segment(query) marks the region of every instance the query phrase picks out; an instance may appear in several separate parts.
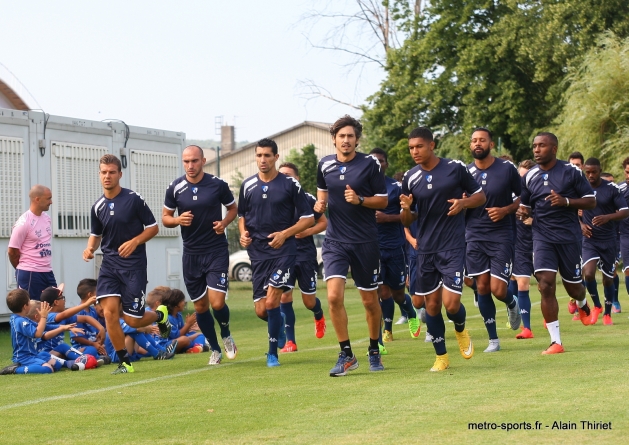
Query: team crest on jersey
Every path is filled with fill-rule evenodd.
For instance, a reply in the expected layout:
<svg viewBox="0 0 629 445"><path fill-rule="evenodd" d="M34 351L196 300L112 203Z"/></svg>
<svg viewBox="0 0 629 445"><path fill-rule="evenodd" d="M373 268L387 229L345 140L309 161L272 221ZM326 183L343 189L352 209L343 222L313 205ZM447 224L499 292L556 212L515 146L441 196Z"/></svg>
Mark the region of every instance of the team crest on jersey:
<svg viewBox="0 0 629 445"><path fill-rule="evenodd" d="M344 173L345 173L347 169L346 166L341 166L339 170L341 174L339 177L340 180L344 180Z"/></svg>
<svg viewBox="0 0 629 445"><path fill-rule="evenodd" d="M426 178L427 182L429 182L429 184L432 180L432 175L427 175Z"/></svg>
<svg viewBox="0 0 629 445"><path fill-rule="evenodd" d="M548 174L543 174L543 175L542 177L544 181L547 181L548 179Z"/></svg>
<svg viewBox="0 0 629 445"><path fill-rule="evenodd" d="M268 185L267 187L266 185L262 187L262 191L266 193L268 190Z"/></svg>
<svg viewBox="0 0 629 445"><path fill-rule="evenodd" d="M198 188L197 187L193 187L192 190L193 194L196 194L198 192Z"/></svg>
<svg viewBox="0 0 629 445"><path fill-rule="evenodd" d="M484 171L481 175L481 179L486 179L487 177L487 173L485 172Z"/></svg>
<svg viewBox="0 0 629 445"><path fill-rule="evenodd" d="M109 203L110 213L110 215L114 215L114 203L112 202L113 203Z"/></svg>
<svg viewBox="0 0 629 445"><path fill-rule="evenodd" d="M459 277L455 277L454 282L455 285L458 286L461 284L461 278Z"/></svg>

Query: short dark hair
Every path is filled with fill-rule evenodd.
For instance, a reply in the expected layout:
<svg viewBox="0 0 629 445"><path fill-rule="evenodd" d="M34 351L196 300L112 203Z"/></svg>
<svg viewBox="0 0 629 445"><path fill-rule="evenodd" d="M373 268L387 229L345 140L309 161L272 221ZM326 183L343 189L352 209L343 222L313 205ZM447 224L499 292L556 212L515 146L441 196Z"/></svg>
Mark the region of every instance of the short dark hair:
<svg viewBox="0 0 629 445"><path fill-rule="evenodd" d="M535 135L537 136L541 136L548 137L555 146L558 147L558 139L555 134L554 134L550 132L539 132ZM583 160L583 158L581 155L581 159Z"/></svg>
<svg viewBox="0 0 629 445"><path fill-rule="evenodd" d="M601 165L599 159L594 157L590 157L592 158L588 158L583 165L596 166L600 168L601 168Z"/></svg>
<svg viewBox="0 0 629 445"><path fill-rule="evenodd" d="M29 304L30 298L29 294L26 290L22 289L15 289L10 291L7 295L6 300L7 306L11 312L16 313L20 313L25 305Z"/></svg>
<svg viewBox="0 0 629 445"><path fill-rule="evenodd" d="M572 152L568 157L568 160L573 159L577 159L581 160L582 163L586 163L585 162L584 156L578 151L574 151L576 152Z"/></svg>
<svg viewBox="0 0 629 445"><path fill-rule="evenodd" d="M119 172L122 168L121 162L119 158L112 154L106 154L100 158L99 165L108 165L113 164L117 166Z"/></svg>
<svg viewBox="0 0 629 445"><path fill-rule="evenodd" d="M192 144L185 147L184 150L191 147L195 147L199 150L201 157L202 158L206 157L205 156L203 149L199 146L195 144Z"/></svg>
<svg viewBox="0 0 629 445"><path fill-rule="evenodd" d="M162 300L162 304L166 306L169 313L171 313L174 308L178 306L180 302L185 300L185 295L181 290L177 289L170 289L166 294Z"/></svg>
<svg viewBox="0 0 629 445"><path fill-rule="evenodd" d="M417 127L410 132L408 136L408 139L420 138L430 142L434 141L433 132L432 134L431 130L426 127Z"/></svg>
<svg viewBox="0 0 629 445"><path fill-rule="evenodd" d="M85 300L90 292L95 292L97 284L97 280L89 278L85 278L80 281L77 287L77 293L81 300Z"/></svg>
<svg viewBox="0 0 629 445"><path fill-rule="evenodd" d="M385 162L389 163L388 162L388 157L386 151L381 148L376 147L371 150L369 154L378 154L384 156Z"/></svg>
<svg viewBox="0 0 629 445"><path fill-rule="evenodd" d="M286 167L292 169L295 173L296 176L299 176L299 172L298 168L294 163L288 162L284 162L278 167L278 171L279 170L284 167Z"/></svg>
<svg viewBox="0 0 629 445"><path fill-rule="evenodd" d="M40 301L47 302L51 307L54 303L54 302L62 296L62 290L54 286L50 286L43 290L40 297Z"/></svg>
<svg viewBox="0 0 629 445"><path fill-rule="evenodd" d="M535 166L536 164L533 160L529 159L527 159L522 161L521 161L518 166L518 168L524 168L528 170L529 170Z"/></svg>
<svg viewBox="0 0 629 445"><path fill-rule="evenodd" d="M334 138L340 129L351 125L354 129L357 140L361 138L363 129L362 125L360 121L348 115L344 115L344 116L340 118L330 126L330 133L332 136Z"/></svg>
<svg viewBox="0 0 629 445"><path fill-rule="evenodd" d="M493 134L489 129L485 127L480 126L473 129L472 134L475 132L480 131L486 132L488 135L491 142L493 139Z"/></svg>
<svg viewBox="0 0 629 445"><path fill-rule="evenodd" d="M271 139L267 138L264 138L259 141L258 142L256 147L271 148L274 155L278 154L278 147L275 141Z"/></svg>
<svg viewBox="0 0 629 445"><path fill-rule="evenodd" d="M513 163L514 160L513 160L512 156L511 156L507 154L502 154L504 155L500 155L499 158L500 159L509 161Z"/></svg>
<svg viewBox="0 0 629 445"><path fill-rule="evenodd" d="M626 168L627 165L629 165L629 157L628 157L623 160L622 165L623 169Z"/></svg>
<svg viewBox="0 0 629 445"><path fill-rule="evenodd" d="M603 178L607 178L606 177L612 178L614 177L613 174L612 174L608 172L603 172L599 175Z"/></svg>

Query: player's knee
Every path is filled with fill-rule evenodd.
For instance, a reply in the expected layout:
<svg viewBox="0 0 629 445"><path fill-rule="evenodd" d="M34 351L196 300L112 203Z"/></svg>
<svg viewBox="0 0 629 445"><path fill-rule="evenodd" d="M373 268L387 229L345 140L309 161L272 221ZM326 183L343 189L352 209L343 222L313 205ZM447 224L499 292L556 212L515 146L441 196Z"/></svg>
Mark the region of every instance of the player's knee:
<svg viewBox="0 0 629 445"><path fill-rule="evenodd" d="M266 320L267 318L267 311L265 306L261 305L256 305L255 308L255 312L257 317L263 320Z"/></svg>
<svg viewBox="0 0 629 445"><path fill-rule="evenodd" d="M204 313L208 311L210 306L209 302L209 298L202 298L194 302L194 306L196 314L197 313Z"/></svg>
<svg viewBox="0 0 629 445"><path fill-rule="evenodd" d="M545 280L541 280L539 281L538 282L538 289L542 295L542 297L546 296L547 295L552 291L554 284L554 283Z"/></svg>

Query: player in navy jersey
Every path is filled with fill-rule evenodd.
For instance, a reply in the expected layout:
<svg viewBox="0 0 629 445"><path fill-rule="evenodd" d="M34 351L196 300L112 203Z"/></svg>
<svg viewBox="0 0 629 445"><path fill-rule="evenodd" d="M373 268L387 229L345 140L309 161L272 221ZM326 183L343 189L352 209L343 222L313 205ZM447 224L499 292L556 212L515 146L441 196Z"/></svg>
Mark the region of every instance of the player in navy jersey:
<svg viewBox="0 0 629 445"><path fill-rule="evenodd" d="M568 295L576 300L581 321L585 326L590 324L590 311L582 282L581 236L577 213L578 209L593 209L596 205L596 199L590 186L580 170L570 164L556 158L558 140L554 134L542 131L534 138L533 145L534 158L538 165L530 170L523 179L521 199L521 204L516 216L522 220L532 216L534 272L541 295L541 308L551 339L551 345L541 354L554 354L564 352L560 336L558 316L558 305L556 297L556 277L558 270Z"/></svg>
<svg viewBox="0 0 629 445"><path fill-rule="evenodd" d="M378 234L378 243L380 250L380 272L378 293L380 299L384 322L383 342L393 341L392 328L395 301L407 316L409 330L412 338L418 338L421 330L420 321L412 305L411 298L405 294L406 274L406 258L404 253L405 237L404 229L400 219L400 203L401 183L387 176L388 160L386 152L379 148L373 148L370 153L378 159L386 183L388 204L385 209L376 211L376 218Z"/></svg>
<svg viewBox="0 0 629 445"><path fill-rule="evenodd" d="M208 365L218 365L221 360L221 352L214 326L214 319L210 310L210 305L220 326L222 339L227 358L234 359L237 353L237 348L229 330L230 313L225 301L228 284L229 255L225 229L235 218L237 213L236 203L227 183L221 179L203 171L205 160L202 149L194 144L183 149L182 158L186 175L173 180L166 191L162 219L164 226L171 228L180 226L184 249L182 258L184 281L189 295L194 304L198 326L209 343L211 351ZM221 214L224 206L227 210L225 217Z"/></svg>
<svg viewBox="0 0 629 445"><path fill-rule="evenodd" d="M614 294L612 306L612 313L621 313L621 308L620 304L618 300L619 290L619 277L617 269L615 267L614 272L613 282L614 286ZM601 172L601 178L613 183L615 183L615 178L611 173L607 172ZM616 238L618 249L620 248L620 234L619 229L620 221L614 225L616 225ZM616 266L620 261L621 255L619 250L616 259ZM619 187L625 182L618 184L619 188L624 197L624 191Z"/></svg>
<svg viewBox="0 0 629 445"><path fill-rule="evenodd" d="M478 294L479 309L489 336L489 346L483 351L488 353L500 351L500 344L496 327L496 307L492 298L492 294L507 306L511 330L516 330L520 327L521 321L520 309L516 299L507 286L511 276L514 251L514 215L519 206L519 196L521 192L521 179L515 167L510 161L496 158L490 153L494 146L491 132L485 128L479 127L474 130L471 137L470 148L474 162L468 165L469 171L483 190L487 200L484 205L469 210L465 213L466 227L466 275L475 278Z"/></svg>
<svg viewBox="0 0 629 445"><path fill-rule="evenodd" d="M260 318L268 322L268 332L269 350L267 354L267 367L279 366L277 349L284 347L285 335L280 336L284 331L280 305L282 293L291 288L289 281L294 271L297 252L297 244L294 236L314 225L314 212L297 180L279 173L275 165L279 157L276 141L263 139L258 142L255 151L259 173L244 180L240 189L238 207L240 239L241 245L247 249L252 265L253 296L256 314Z"/></svg>
<svg viewBox="0 0 629 445"><path fill-rule="evenodd" d="M352 350L348 330L348 321L344 303L345 281L350 267L365 309L370 340L368 350L371 371L383 371L378 343L382 314L377 293L380 265L375 210L385 208L387 204L387 192L383 174L376 158L356 151L362 132L362 126L358 120L346 115L338 119L329 129L337 153L320 159L317 174L317 201L314 210L321 213L329 208L329 223L322 251L330 314L341 349L336 364L330 371L330 377L343 376L358 367L358 362Z"/></svg>
<svg viewBox="0 0 629 445"><path fill-rule="evenodd" d="M435 145L432 132L424 127L418 127L409 133L408 142L411 156L417 165L405 173L400 199L402 211L401 216L402 223L407 227L417 219L417 276L415 294L425 297L427 328L431 335L437 357L431 371L442 371L450 367L445 342L445 325L440 308L445 307L448 318L454 323L456 336L462 356L468 360L474 355L474 347L468 331L465 327L466 311L461 299L464 272L465 252L465 210L483 205L486 200L484 193L461 161L439 158L434 153Z"/></svg>
<svg viewBox="0 0 629 445"><path fill-rule="evenodd" d="M106 328L119 359L119 366L112 374L134 372L124 341L124 334L119 324L120 310L121 306L124 320L134 328L142 327L157 322L162 336L166 338L171 328L165 306L160 306L156 312L145 312L145 298L147 279L146 243L158 233L158 226L152 213L142 197L133 191L121 187L119 183L122 174L120 161L115 155L107 154L100 159L99 174L104 193L91 208L91 231L87 246L83 253L83 260L88 261L94 258L94 252L100 246L104 256L97 283L97 298L103 309L106 322Z"/></svg>
<svg viewBox="0 0 629 445"><path fill-rule="evenodd" d="M620 255L623 261L623 271L625 278L625 284L627 293L629 294L629 219L626 219L619 222L619 230L620 240L619 238ZM619 186L621 191L627 202L629 205L629 156L623 160L622 166L625 180ZM616 310L620 311L620 304Z"/></svg>
<svg viewBox="0 0 629 445"><path fill-rule="evenodd" d="M596 324L599 316L603 311L598 293L595 274L597 265L602 274L605 302L603 325L612 325L611 313L614 291L614 284L613 280L618 250L616 221L620 221L629 217L629 210L626 199L617 185L601 178L601 168L600 161L596 158L590 158L585 161L584 173L593 190L596 197L596 208L588 210L583 210L580 223L583 235L582 259L585 285L594 303L590 324Z"/></svg>
<svg viewBox="0 0 629 445"><path fill-rule="evenodd" d="M314 314L315 336L322 339L326 330L325 319L320 301L316 296L317 277L318 273L317 251L312 235L320 233L327 228L327 220L326 215L314 212L315 225L295 235L297 247L297 256L295 266L288 283L292 288L282 294L280 308L285 320L286 342L281 352L285 353L297 351L295 332L295 313L293 307L293 287L298 281L304 306ZM279 172L299 181L298 167L294 163L286 162L279 166ZM312 208L316 202L316 197L306 192L305 196ZM295 212L295 222L299 221L299 215Z"/></svg>

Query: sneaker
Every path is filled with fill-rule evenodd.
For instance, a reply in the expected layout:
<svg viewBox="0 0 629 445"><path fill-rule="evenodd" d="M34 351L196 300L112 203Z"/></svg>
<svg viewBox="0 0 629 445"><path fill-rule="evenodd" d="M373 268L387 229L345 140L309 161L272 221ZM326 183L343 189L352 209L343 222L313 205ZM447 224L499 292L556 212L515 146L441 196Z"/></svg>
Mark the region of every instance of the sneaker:
<svg viewBox="0 0 629 445"><path fill-rule="evenodd" d="M0 371L0 375L7 375L16 374L16 369L22 365L19 363L13 363L13 364L6 367L1 370Z"/></svg>
<svg viewBox="0 0 629 445"><path fill-rule="evenodd" d="M369 350L369 366L370 372L373 372L384 371L384 366L382 365L381 358L379 351L380 350Z"/></svg>
<svg viewBox="0 0 629 445"><path fill-rule="evenodd" d="M86 369L84 363L73 363L70 368L72 372L73 371L82 371Z"/></svg>
<svg viewBox="0 0 629 445"><path fill-rule="evenodd" d="M315 320L315 336L320 339L324 337L326 330L326 326L325 317L321 316L323 317L319 320Z"/></svg>
<svg viewBox="0 0 629 445"><path fill-rule="evenodd" d="M268 354L267 352L267 367L276 367L280 366L280 364L277 356L272 354Z"/></svg>
<svg viewBox="0 0 629 445"><path fill-rule="evenodd" d="M600 315L603 311L603 309L601 306L600 308L595 306L595 307L591 309L590 319L590 323L589 324L593 325L597 323Z"/></svg>
<svg viewBox="0 0 629 445"><path fill-rule="evenodd" d="M198 353L202 353L203 351L203 346L200 344L195 344L195 345L191 347L185 351L187 354Z"/></svg>
<svg viewBox="0 0 629 445"><path fill-rule="evenodd" d="M587 303L586 305L582 306L584 307L578 309L578 315L583 325L588 325L592 324L592 320L593 318L592 316L594 312L590 310L590 309ZM598 317L598 313L596 317L597 319ZM596 308L593 309L596 310Z"/></svg>
<svg viewBox="0 0 629 445"><path fill-rule="evenodd" d="M104 365L105 365L105 360L101 358L97 358L96 361L96 368L100 367Z"/></svg>
<svg viewBox="0 0 629 445"><path fill-rule="evenodd" d="M483 352L487 353L491 353L500 351L501 348L499 339L490 339L489 342L488 346Z"/></svg>
<svg viewBox="0 0 629 445"><path fill-rule="evenodd" d="M382 340L384 342L392 342L393 340L393 336L391 331L385 330L383 331Z"/></svg>
<svg viewBox="0 0 629 445"><path fill-rule="evenodd" d="M167 351L169 350L165 349L160 351L159 352L154 358L154 360L168 360L174 358L175 354L174 350L170 352Z"/></svg>
<svg viewBox="0 0 629 445"><path fill-rule="evenodd" d="M102 360L104 365L108 365L111 364L112 361L110 357L106 355L102 355L104 356L98 356L98 360Z"/></svg>
<svg viewBox="0 0 629 445"><path fill-rule="evenodd" d="M577 312L578 308L578 307L575 300L571 298L568 303L568 310L570 314L574 314Z"/></svg>
<svg viewBox="0 0 629 445"><path fill-rule="evenodd" d="M468 330L466 328L463 332L459 332L455 331L455 334L458 342L461 355L466 359L471 359L474 354L474 347Z"/></svg>
<svg viewBox="0 0 629 445"><path fill-rule="evenodd" d="M427 331L426 330L425 342L428 343L432 343L433 339L433 336Z"/></svg>
<svg viewBox="0 0 629 445"><path fill-rule="evenodd" d="M508 312L510 328L513 330L518 330L520 327L522 321L521 316L520 309L516 299L515 301L515 306L511 309L507 307L507 312Z"/></svg>
<svg viewBox="0 0 629 445"><path fill-rule="evenodd" d="M176 349L178 345L178 340L176 339L172 341L165 349L168 354L173 353L173 354L176 353Z"/></svg>
<svg viewBox="0 0 629 445"><path fill-rule="evenodd" d="M534 338L532 331L530 329L523 327L520 333L516 335L516 339L529 339Z"/></svg>
<svg viewBox="0 0 629 445"><path fill-rule="evenodd" d="M579 312L577 311L574 315L572 319L572 321L580 321L581 319Z"/></svg>
<svg viewBox="0 0 629 445"><path fill-rule="evenodd" d="M621 306L619 302L617 301L615 301L611 304L613 304L612 313L621 313Z"/></svg>
<svg viewBox="0 0 629 445"><path fill-rule="evenodd" d="M564 352L564 349L562 345L554 342L552 342L548 348L544 351L543 350L542 355L548 355L562 353Z"/></svg>
<svg viewBox="0 0 629 445"><path fill-rule="evenodd" d="M438 372L443 371L449 368L449 358L447 353L442 355L437 355L436 358L435 362L429 371L433 372Z"/></svg>
<svg viewBox="0 0 629 445"><path fill-rule="evenodd" d="M340 351L338 357L338 359L335 366L331 369L329 375L332 377L345 376L348 371L354 370L358 368L359 364L355 355L355 353L353 357L348 357L344 351Z"/></svg>
<svg viewBox="0 0 629 445"><path fill-rule="evenodd" d="M420 319L422 323L426 324L426 312L425 308L422 308L417 311Z"/></svg>
<svg viewBox="0 0 629 445"><path fill-rule="evenodd" d="M399 316L401 317L395 322L395 325L399 325L406 324L408 321L407 317L403 316Z"/></svg>
<svg viewBox="0 0 629 445"><path fill-rule="evenodd" d="M421 330L421 325L420 320L416 317L414 318L410 318L408 321L408 325L411 337L414 338L418 338L420 334Z"/></svg>
<svg viewBox="0 0 629 445"><path fill-rule="evenodd" d="M603 325L608 326L613 325L613 321L612 320L611 315L604 315L603 318Z"/></svg>
<svg viewBox="0 0 629 445"><path fill-rule="evenodd" d="M129 364L129 365L124 362L123 362L119 364L119 365L111 374L113 375L125 373L133 373L134 371L133 365Z"/></svg>
<svg viewBox="0 0 629 445"><path fill-rule="evenodd" d="M208 338L206 338L203 345L203 352L209 352L211 350L210 345L207 339Z"/></svg>
<svg viewBox="0 0 629 445"><path fill-rule="evenodd" d="M224 348L226 355L227 358L231 360L235 359L235 358L237 354L238 350L234 341L231 335L230 336L223 338L222 339L224 344Z"/></svg>
<svg viewBox="0 0 629 445"><path fill-rule="evenodd" d="M222 355L220 351L212 350L210 355L210 359L209 360L208 365L217 365L221 363Z"/></svg>
<svg viewBox="0 0 629 445"><path fill-rule="evenodd" d="M281 349L285 346L286 340L285 318L285 317L284 313L281 313L282 321L282 323L278 339L278 348Z"/></svg>
<svg viewBox="0 0 629 445"><path fill-rule="evenodd" d="M165 339L169 338L172 328L172 326L168 319L168 311L166 305L161 305L156 308L156 312L158 311L162 313L163 317L161 321L157 323L161 337Z"/></svg>
<svg viewBox="0 0 629 445"><path fill-rule="evenodd" d="M297 352L297 346L293 341L289 340L290 341L287 341L284 347L284 348L281 349L280 352L285 353Z"/></svg>

